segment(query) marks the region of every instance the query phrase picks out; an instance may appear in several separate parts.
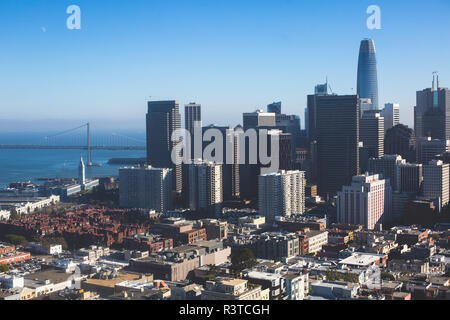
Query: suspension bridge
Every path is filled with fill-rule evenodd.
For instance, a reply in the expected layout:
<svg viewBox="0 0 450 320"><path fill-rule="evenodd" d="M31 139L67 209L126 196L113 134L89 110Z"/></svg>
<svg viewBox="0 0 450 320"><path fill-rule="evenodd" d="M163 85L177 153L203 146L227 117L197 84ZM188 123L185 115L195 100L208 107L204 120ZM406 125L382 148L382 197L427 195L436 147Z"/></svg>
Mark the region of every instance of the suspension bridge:
<svg viewBox="0 0 450 320"><path fill-rule="evenodd" d="M91 136L91 127L90 123L85 123L83 125L43 137L39 137L31 143L23 144L0 144L0 149L15 149L34 150L38 149L45 150L87 150L88 158L88 166L96 166L92 163L91 154L91 150L146 150L146 141L142 139L127 136L127 135L116 133L103 133L95 136Z"/></svg>

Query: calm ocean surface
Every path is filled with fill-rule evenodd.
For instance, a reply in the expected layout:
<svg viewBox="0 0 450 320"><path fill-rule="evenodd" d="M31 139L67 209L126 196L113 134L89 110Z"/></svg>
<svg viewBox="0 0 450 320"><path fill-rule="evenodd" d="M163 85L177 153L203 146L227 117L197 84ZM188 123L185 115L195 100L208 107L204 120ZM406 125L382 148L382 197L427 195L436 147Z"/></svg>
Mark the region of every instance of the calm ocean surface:
<svg viewBox="0 0 450 320"><path fill-rule="evenodd" d="M86 164L87 162L87 150L10 150L0 149L0 188L7 187L11 182L18 181L28 181L37 182L36 178L50 178L59 177L63 178L77 177L80 155L82 155ZM108 160L112 158L140 158L145 157L145 151L134 151L126 150L122 151L100 150L92 150L92 162L98 164L102 164L102 167L98 167L86 168L86 177L103 176L118 176L118 169L122 166L118 165L108 165ZM4 134L0 139L0 143L9 144L15 143L20 144L32 143L29 139L25 139L25 135L21 135L19 139L14 139L10 136L7 142Z"/></svg>

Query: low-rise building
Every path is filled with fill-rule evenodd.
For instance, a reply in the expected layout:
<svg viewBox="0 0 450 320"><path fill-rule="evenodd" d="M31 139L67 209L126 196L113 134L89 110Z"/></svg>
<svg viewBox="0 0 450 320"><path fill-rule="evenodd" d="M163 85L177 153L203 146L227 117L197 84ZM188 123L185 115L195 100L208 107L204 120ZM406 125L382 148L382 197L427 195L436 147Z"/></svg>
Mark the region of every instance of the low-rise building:
<svg viewBox="0 0 450 320"><path fill-rule="evenodd" d="M248 280L241 279L227 278L219 278L207 282L205 288L202 293L202 300L262 300L261 290L261 286L252 284L248 282Z"/></svg>

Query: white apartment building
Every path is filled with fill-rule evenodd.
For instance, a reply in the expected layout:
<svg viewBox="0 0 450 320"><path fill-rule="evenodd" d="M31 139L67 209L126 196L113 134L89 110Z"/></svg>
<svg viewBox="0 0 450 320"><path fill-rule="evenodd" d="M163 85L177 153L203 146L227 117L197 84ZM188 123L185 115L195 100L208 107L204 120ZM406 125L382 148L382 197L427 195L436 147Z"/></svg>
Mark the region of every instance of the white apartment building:
<svg viewBox="0 0 450 320"><path fill-rule="evenodd" d="M373 230L378 225L382 224L384 220L389 219L391 214L392 202L392 189L389 180L381 179L377 173L376 175L362 175L353 177L351 186L344 186L341 192L338 193L337 204L337 219L339 223L358 225L363 225L366 229Z"/></svg>
<svg viewBox="0 0 450 320"><path fill-rule="evenodd" d="M276 216L287 216L303 214L305 211L305 184L306 186L305 172L301 171L285 171L283 170L276 173L267 174L259 176L258 184L259 192L259 211L260 215L265 216L267 221L274 221Z"/></svg>
<svg viewBox="0 0 450 320"><path fill-rule="evenodd" d="M172 169L162 168L154 168L150 166L143 167L139 167L123 168L119 170L119 177L120 181L119 185L120 199L120 206L127 208L134 208L151 209L162 213L172 209Z"/></svg>
<svg viewBox="0 0 450 320"><path fill-rule="evenodd" d="M445 164L439 160L432 160L429 164L423 166L423 194L425 198L432 199L440 199L443 207L449 203L449 170L450 164Z"/></svg>
<svg viewBox="0 0 450 320"><path fill-rule="evenodd" d="M384 117L384 128L385 132L393 127L397 126L400 122L400 108L399 104L391 103L387 103L386 105L385 103L385 107L381 112L381 116Z"/></svg>
<svg viewBox="0 0 450 320"><path fill-rule="evenodd" d="M223 180L222 165L210 162L203 162L189 165L188 168L188 182L189 208L193 210L205 210L210 211L211 214L220 214L221 209L221 205L223 202L223 193L222 182Z"/></svg>

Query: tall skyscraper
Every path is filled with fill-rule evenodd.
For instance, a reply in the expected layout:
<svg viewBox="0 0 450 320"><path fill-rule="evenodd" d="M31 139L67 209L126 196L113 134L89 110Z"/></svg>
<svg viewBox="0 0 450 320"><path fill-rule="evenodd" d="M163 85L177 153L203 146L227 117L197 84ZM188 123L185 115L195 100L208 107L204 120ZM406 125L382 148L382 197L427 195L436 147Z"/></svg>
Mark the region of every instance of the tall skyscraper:
<svg viewBox="0 0 450 320"><path fill-rule="evenodd" d="M364 175L353 177L351 185L343 187L341 192L338 193L337 204L337 219L339 223L358 225L363 225L367 230L372 230L390 219L392 204L392 192L389 180L382 179L379 175Z"/></svg>
<svg viewBox="0 0 450 320"><path fill-rule="evenodd" d="M160 169L149 166L147 167L141 167L123 168L119 170L119 179L120 206L128 208L140 208L151 209L161 213L165 212L172 209L172 169Z"/></svg>
<svg viewBox="0 0 450 320"><path fill-rule="evenodd" d="M439 160L433 160L428 164L423 166L423 196L431 200L440 199L440 203L443 208L449 203L449 164L445 164Z"/></svg>
<svg viewBox="0 0 450 320"><path fill-rule="evenodd" d="M430 137L433 139L450 140L450 90L446 88L439 88L439 78L434 75L433 78L432 88L430 88L417 92L417 99L416 106L414 110L415 129L417 137Z"/></svg>
<svg viewBox="0 0 450 320"><path fill-rule="evenodd" d="M400 124L386 131L384 143L384 153L390 155L396 154L400 155L410 163L416 162L416 137L414 132L415 131L402 124Z"/></svg>
<svg viewBox="0 0 450 320"><path fill-rule="evenodd" d="M222 165L223 185L223 197L225 201L236 199L239 195L239 167L238 158L239 152L237 135L235 135L232 127L226 126L210 125L202 128L202 132L203 136L208 130L217 130L221 132L223 139L221 142L223 157L220 161L216 162ZM206 149L211 142L203 141L202 152ZM212 159L202 159L207 161Z"/></svg>
<svg viewBox="0 0 450 320"><path fill-rule="evenodd" d="M259 195L258 199L259 207L259 214L266 217L267 221L274 221L276 216L290 217L288 216L303 214L305 211L305 189L306 183L304 171L286 171L282 170L278 172L270 174L260 175L258 179L258 187Z"/></svg>
<svg viewBox="0 0 450 320"><path fill-rule="evenodd" d="M195 154L194 153L194 129L195 127L202 128L201 104L191 103L189 104L185 105L185 127L186 131L190 133L191 155L191 160L194 159Z"/></svg>
<svg viewBox="0 0 450 320"><path fill-rule="evenodd" d="M423 179L423 168L422 164L417 164L403 163L398 165L399 175L398 191L401 192L419 194L422 185Z"/></svg>
<svg viewBox="0 0 450 320"><path fill-rule="evenodd" d="M312 165L317 168L312 170L312 178L316 177L319 194L324 195L334 195L340 190L342 186L350 183L353 176L359 174L359 110L358 97L355 95L346 96L330 95L309 95L308 100L309 130L309 138L311 147L310 154L311 152ZM307 181L310 183L316 184L316 181Z"/></svg>
<svg viewBox="0 0 450 320"><path fill-rule="evenodd" d="M364 114L360 120L360 140L369 151L369 157L377 158L381 158L384 154L384 118L380 116L380 112L371 112L369 111Z"/></svg>
<svg viewBox="0 0 450 320"><path fill-rule="evenodd" d="M149 165L158 168L170 168L174 169L173 176L173 187L176 192L181 193L182 185L182 176L181 165L175 165L172 159L172 149L181 141L181 137L177 137L174 142L172 139L172 134L181 128L181 116L179 112L179 105L178 101L150 101L148 104L148 111L146 120L147 138L147 161Z"/></svg>
<svg viewBox="0 0 450 320"><path fill-rule="evenodd" d="M399 104L387 103L384 108L381 112L381 115L384 119L384 129L385 133L390 129L400 124L400 109Z"/></svg>
<svg viewBox="0 0 450 320"><path fill-rule="evenodd" d="M222 165L208 162L202 162L204 163L199 163L187 165L188 169L188 184L187 182L189 208L203 213L210 217L220 217L223 201L222 178Z"/></svg>
<svg viewBox="0 0 450 320"><path fill-rule="evenodd" d="M417 149L416 147L417 155L417 162L423 164L428 164L431 160L435 159L436 155L442 154L446 152L450 152L450 140L444 140L432 139L431 137L425 138L423 137L416 140Z"/></svg>
<svg viewBox="0 0 450 320"><path fill-rule="evenodd" d="M78 184L82 185L82 186L86 184L85 166L82 156L80 156L80 160L78 170Z"/></svg>
<svg viewBox="0 0 450 320"><path fill-rule="evenodd" d="M378 84L377 67L376 50L375 45L373 40L369 39L364 39L361 43L360 47L358 67L357 92L359 98L367 98L372 100L373 109L378 109L379 104L378 99Z"/></svg>

